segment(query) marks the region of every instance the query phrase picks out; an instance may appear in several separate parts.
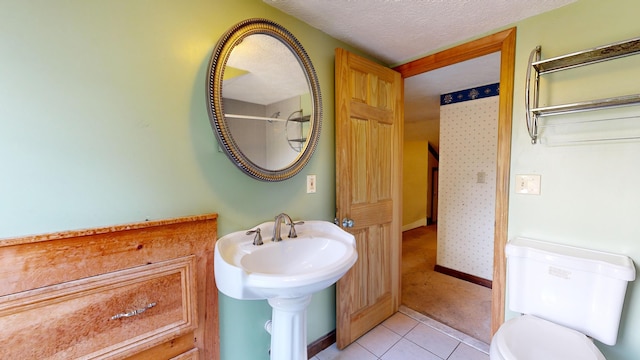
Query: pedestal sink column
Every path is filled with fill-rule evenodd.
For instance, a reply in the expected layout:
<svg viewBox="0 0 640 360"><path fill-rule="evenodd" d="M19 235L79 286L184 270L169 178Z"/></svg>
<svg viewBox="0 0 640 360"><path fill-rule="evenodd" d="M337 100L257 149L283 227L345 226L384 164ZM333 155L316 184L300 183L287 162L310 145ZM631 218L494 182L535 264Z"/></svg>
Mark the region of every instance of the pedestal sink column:
<svg viewBox="0 0 640 360"><path fill-rule="evenodd" d="M271 350L270 360L307 360L307 332L306 309L311 300L311 295L293 298L277 298L267 299L272 309Z"/></svg>

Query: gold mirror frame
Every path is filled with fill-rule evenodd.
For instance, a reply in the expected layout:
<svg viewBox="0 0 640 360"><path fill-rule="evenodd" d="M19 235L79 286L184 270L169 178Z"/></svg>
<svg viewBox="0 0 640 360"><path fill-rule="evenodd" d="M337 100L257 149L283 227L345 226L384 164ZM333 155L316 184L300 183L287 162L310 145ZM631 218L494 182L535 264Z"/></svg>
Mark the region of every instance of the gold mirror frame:
<svg viewBox="0 0 640 360"><path fill-rule="evenodd" d="M322 115L322 107L320 89L316 74L310 59L299 41L287 30L278 24L266 19L255 18L242 21L231 28L219 39L211 57L208 68L206 88L207 98L207 109L211 125L221 147L229 158L241 171L258 180L271 182L289 179L301 171L304 166L308 163L317 146L321 129ZM290 49L297 59L305 74L311 97L312 107L310 133L300 152L299 156L284 168L275 170L263 168L250 160L241 150L231 134L223 109L222 92L225 67L233 49L248 36L257 34L267 35L277 39Z"/></svg>

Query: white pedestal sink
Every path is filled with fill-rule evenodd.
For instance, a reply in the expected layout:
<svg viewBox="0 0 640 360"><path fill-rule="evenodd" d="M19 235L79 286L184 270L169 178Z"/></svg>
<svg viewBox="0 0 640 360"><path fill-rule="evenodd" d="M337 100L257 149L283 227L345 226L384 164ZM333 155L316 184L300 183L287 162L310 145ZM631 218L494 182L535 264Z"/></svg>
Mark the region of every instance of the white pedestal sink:
<svg viewBox="0 0 640 360"><path fill-rule="evenodd" d="M267 299L272 309L271 360L307 360L306 341L306 309L313 293L329 287L345 274L357 260L357 255L354 237L332 223L324 221L306 221L296 227L298 238L289 238L283 235L283 240L278 242L272 241L274 222L267 222L251 229L259 228L263 238L264 245L253 245L254 235L247 235L246 230L229 234L219 239L216 244L214 259L215 278L219 290L226 295L238 299L250 300ZM288 234L288 225L280 224L282 234Z"/></svg>

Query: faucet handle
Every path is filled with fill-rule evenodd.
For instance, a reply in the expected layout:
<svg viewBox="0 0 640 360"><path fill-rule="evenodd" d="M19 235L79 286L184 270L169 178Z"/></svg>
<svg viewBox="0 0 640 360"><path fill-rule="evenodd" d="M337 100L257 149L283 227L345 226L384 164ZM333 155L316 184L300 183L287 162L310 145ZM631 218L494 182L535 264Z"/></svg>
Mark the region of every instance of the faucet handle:
<svg viewBox="0 0 640 360"><path fill-rule="evenodd" d="M297 233L295 229L294 225L299 225L304 224L304 221L295 222L291 221L289 225L290 225L290 228L288 236L290 238L295 238L297 237Z"/></svg>
<svg viewBox="0 0 640 360"><path fill-rule="evenodd" d="M253 241L253 245L263 245L263 242L261 234L261 229L259 228L254 229L256 230L250 230L246 232L246 235L250 235L255 233L254 239Z"/></svg>

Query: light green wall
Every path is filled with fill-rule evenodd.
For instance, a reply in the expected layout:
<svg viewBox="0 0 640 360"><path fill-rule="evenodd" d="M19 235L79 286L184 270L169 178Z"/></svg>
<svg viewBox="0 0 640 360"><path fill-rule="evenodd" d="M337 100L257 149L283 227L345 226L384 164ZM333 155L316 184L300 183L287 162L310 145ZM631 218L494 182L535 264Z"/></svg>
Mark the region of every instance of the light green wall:
<svg viewBox="0 0 640 360"><path fill-rule="evenodd" d="M335 212L333 92L333 48L345 45L257 0L124 1L1 0L0 11L0 238L212 212L219 212L219 236L265 221L284 210L296 218L332 219ZM510 193L509 234L530 236L623 253L640 261L640 227L636 224L640 208L640 191L638 187L640 143L551 148L530 144L523 125L522 87L528 54L535 45L542 44L544 58L639 35L640 26L636 18L640 5L634 0L581 0L575 4L518 23L511 178L520 173L542 174L542 195L527 197ZM264 17L283 24L302 42L316 67L323 95L324 121L319 147L308 166L297 176L281 183L262 183L241 174L217 148L205 110L204 83L208 59L218 37L232 25L248 17ZM220 296L222 360L267 359L268 336L261 327L271 314L266 301L243 302ZM618 346L602 347L609 359L633 359L640 353L640 345L632 337L640 331L640 285L633 284L629 289ZM334 287L315 295L309 311L309 340L315 340L335 328ZM635 91L638 75L624 59L625 66L603 65L610 70L635 74L610 83L605 75L595 91ZM570 76L560 79L562 93L590 96L593 89L574 84ZM318 193L305 194L306 174L317 174Z"/></svg>
<svg viewBox="0 0 640 360"><path fill-rule="evenodd" d="M640 211L640 188L637 180L640 176L640 142L553 147L542 145L531 145L525 128L524 91L525 74L529 52L537 45L541 45L543 59L640 36L640 24L636 16L640 11L640 2L633 0L581 0L576 3L517 23L517 42L512 145L511 188L516 174L541 174L542 191L540 196L519 195L510 190L509 237L522 235L552 241L625 254L640 264L640 227L637 222ZM591 99L640 92L640 55L629 58L567 71L544 81L542 103L549 104ZM640 331L640 280L629 286L617 345L613 347L598 344L608 359L637 359L640 354L638 335ZM627 108L612 111L609 116L635 110Z"/></svg>
<svg viewBox="0 0 640 360"><path fill-rule="evenodd" d="M344 45L321 32L256 0L123 0L101 1L68 0L42 1L1 0L0 9L0 238L214 212L219 214L219 236L266 221L283 211L298 219L333 219L335 208L333 78L334 49ZM210 126L205 105L205 76L210 54L219 36L237 22L250 17L264 17L284 25L300 40L308 52L317 72L323 97L324 120L319 146L310 163L295 178L279 183L266 183L251 179L236 169L218 148ZM266 301L239 301L220 296L222 360L251 360L268 359L269 337L262 327L271 314ZM315 295L309 309L309 340L313 341L335 329L335 289L331 288ZM306 174L317 174L317 194L305 194Z"/></svg>

